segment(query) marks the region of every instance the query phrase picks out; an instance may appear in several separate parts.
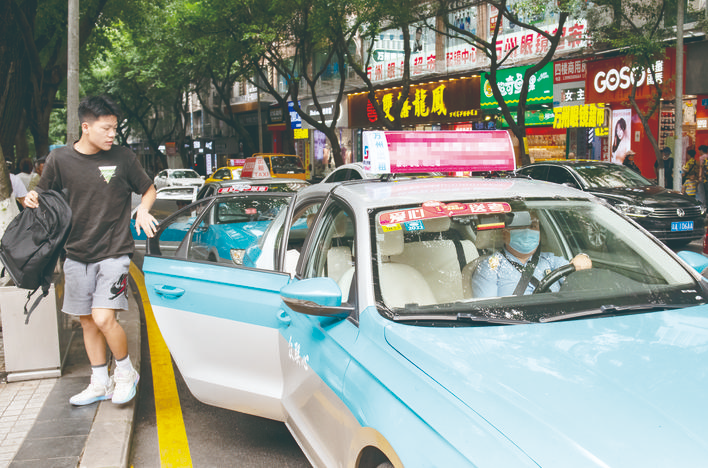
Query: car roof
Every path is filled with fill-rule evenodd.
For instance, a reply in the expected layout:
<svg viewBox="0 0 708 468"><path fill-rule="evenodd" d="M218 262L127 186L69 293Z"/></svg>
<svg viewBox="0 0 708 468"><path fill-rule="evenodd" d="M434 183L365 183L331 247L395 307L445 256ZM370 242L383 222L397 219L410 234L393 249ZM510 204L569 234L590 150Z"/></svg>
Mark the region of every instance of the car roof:
<svg viewBox="0 0 708 468"><path fill-rule="evenodd" d="M287 178L241 178L237 179L232 179L220 181L209 182L209 185L217 185L221 186L238 185L250 184L255 185L281 184L294 183L309 185L309 182L301 179Z"/></svg>
<svg viewBox="0 0 708 468"><path fill-rule="evenodd" d="M537 161L529 165L523 167L518 169L522 169L526 167L547 164L553 165L576 166L585 166L592 165L608 167L616 167L622 165L610 162L591 160L554 160L550 159L548 160Z"/></svg>
<svg viewBox="0 0 708 468"><path fill-rule="evenodd" d="M444 202L474 199L491 201L516 197L529 198L545 198L554 197L584 199L596 199L593 195L570 187L522 178L509 178L489 179L478 177L440 177L437 178L403 179L390 181L370 180L352 181L335 184L316 184L304 189L300 194L311 194L316 191L329 192L344 199L355 208L360 209L414 205L428 201L440 201Z"/></svg>

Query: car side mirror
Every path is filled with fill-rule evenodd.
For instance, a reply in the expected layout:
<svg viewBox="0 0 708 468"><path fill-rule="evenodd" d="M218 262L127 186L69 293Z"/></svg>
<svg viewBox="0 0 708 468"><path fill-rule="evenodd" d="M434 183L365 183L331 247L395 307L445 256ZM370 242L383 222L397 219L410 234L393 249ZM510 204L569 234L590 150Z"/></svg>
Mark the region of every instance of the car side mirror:
<svg viewBox="0 0 708 468"><path fill-rule="evenodd" d="M676 254L683 260L691 267L699 273L705 276L704 273L708 275L708 257L696 252L690 251L681 251Z"/></svg>
<svg viewBox="0 0 708 468"><path fill-rule="evenodd" d="M286 305L293 310L304 314L328 317L339 317L343 318L349 315L353 310L353 306L342 306L342 292L339 286L333 279L326 277L317 277L298 281L290 283L280 290L280 294L281 298Z"/></svg>

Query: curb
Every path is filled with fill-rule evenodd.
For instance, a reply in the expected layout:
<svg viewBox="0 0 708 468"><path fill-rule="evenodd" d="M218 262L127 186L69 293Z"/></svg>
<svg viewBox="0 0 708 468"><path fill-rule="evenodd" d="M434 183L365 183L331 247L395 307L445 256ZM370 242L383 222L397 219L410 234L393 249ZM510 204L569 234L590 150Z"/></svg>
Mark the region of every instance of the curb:
<svg viewBox="0 0 708 468"><path fill-rule="evenodd" d="M137 393L135 398L125 405L115 405L109 401L100 401L78 468L128 468L133 430L138 398ZM139 291L135 284L136 280L131 273L130 280L129 309L119 313L118 320L123 327L128 337L128 352L135 368L140 374L141 352L140 307L141 301Z"/></svg>

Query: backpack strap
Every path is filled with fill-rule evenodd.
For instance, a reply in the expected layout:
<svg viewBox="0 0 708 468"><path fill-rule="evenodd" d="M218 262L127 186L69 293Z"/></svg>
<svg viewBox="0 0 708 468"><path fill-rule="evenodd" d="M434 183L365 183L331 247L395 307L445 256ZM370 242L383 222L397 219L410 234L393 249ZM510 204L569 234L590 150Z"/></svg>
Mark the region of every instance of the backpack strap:
<svg viewBox="0 0 708 468"><path fill-rule="evenodd" d="M25 325L29 323L30 316L37 307L43 298L47 297L49 293L50 284L45 283L41 284L42 294L36 298L28 310L28 305L32 296L41 288L39 287L29 292L27 296L27 300L24 307L25 321Z"/></svg>

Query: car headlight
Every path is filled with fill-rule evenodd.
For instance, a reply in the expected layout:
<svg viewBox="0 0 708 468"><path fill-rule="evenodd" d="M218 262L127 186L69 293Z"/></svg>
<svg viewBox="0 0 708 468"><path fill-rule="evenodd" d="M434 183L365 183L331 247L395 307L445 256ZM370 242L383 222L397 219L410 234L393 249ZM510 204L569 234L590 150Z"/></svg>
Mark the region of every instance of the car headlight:
<svg viewBox="0 0 708 468"><path fill-rule="evenodd" d="M705 215L706 211L707 211L706 206L702 205L700 205L700 210L701 216Z"/></svg>
<svg viewBox="0 0 708 468"><path fill-rule="evenodd" d="M625 214L629 216L638 217L645 217L653 214L654 210L653 208L646 207L634 205L630 205L625 203L621 203L616 205L617 208Z"/></svg>
<svg viewBox="0 0 708 468"><path fill-rule="evenodd" d="M245 253L245 249L231 249L230 252L231 258L233 262L237 265L241 265L243 264L243 260Z"/></svg>

